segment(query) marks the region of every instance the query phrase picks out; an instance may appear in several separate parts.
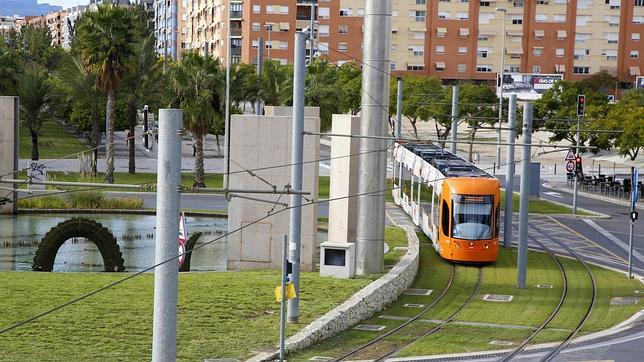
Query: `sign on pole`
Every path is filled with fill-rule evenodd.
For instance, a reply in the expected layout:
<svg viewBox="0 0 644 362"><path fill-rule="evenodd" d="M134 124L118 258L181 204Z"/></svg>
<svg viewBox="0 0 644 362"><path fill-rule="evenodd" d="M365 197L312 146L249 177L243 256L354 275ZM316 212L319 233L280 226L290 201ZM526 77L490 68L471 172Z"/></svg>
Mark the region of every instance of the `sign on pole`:
<svg viewBox="0 0 644 362"><path fill-rule="evenodd" d="M566 170L568 173L572 173L575 169L575 162L571 160L566 162Z"/></svg>
<svg viewBox="0 0 644 362"><path fill-rule="evenodd" d="M186 256L186 251L187 233L185 223L185 217L184 212L181 212L180 215L179 227L178 250L178 265L180 269L185 260Z"/></svg>
<svg viewBox="0 0 644 362"><path fill-rule="evenodd" d="M574 152L573 150L569 150L565 158L565 161L574 161L576 157Z"/></svg>
<svg viewBox="0 0 644 362"><path fill-rule="evenodd" d="M632 195L631 199L632 205L632 210L635 210L637 202L638 202L639 198L639 184L638 186L639 173L637 168L635 168L634 171L632 185Z"/></svg>

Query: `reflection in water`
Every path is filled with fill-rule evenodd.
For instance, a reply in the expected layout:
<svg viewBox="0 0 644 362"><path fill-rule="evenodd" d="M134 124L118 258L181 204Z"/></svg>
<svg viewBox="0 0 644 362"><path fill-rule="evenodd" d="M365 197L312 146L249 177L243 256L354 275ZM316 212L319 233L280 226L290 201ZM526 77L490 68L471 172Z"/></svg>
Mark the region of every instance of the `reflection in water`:
<svg viewBox="0 0 644 362"><path fill-rule="evenodd" d="M69 214L45 214L41 215L0 216L0 270L30 271L37 248L35 244L56 224L74 217L87 217L95 220L107 228L115 235L125 262L125 268L127 272L139 271L154 265L154 239L155 215L117 215L97 214L91 215ZM55 261L53 271L82 272L100 272L104 270L102 258L94 243L83 238L67 240L60 248ZM191 271L226 271L226 249L225 238L205 246L194 253L191 259ZM227 218L186 217L188 236L195 232L204 233L197 243L197 247L221 236L220 232L227 230ZM326 232L318 233L318 240L326 240Z"/></svg>

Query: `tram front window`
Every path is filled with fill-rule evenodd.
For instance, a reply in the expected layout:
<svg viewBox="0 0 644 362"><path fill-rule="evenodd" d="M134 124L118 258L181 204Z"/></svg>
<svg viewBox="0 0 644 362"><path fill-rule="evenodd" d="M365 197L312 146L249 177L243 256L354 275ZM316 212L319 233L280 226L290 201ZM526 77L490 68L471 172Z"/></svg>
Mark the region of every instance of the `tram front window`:
<svg viewBox="0 0 644 362"><path fill-rule="evenodd" d="M470 240L487 239L492 238L492 225L493 197L490 195L464 195L452 194L453 208L452 237L460 239Z"/></svg>

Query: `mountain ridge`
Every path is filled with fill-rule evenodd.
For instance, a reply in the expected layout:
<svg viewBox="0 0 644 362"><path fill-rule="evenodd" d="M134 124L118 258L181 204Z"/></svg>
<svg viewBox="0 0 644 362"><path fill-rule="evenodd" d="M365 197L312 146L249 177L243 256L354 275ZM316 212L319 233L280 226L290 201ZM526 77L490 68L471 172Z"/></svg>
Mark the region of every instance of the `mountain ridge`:
<svg viewBox="0 0 644 362"><path fill-rule="evenodd" d="M62 6L56 6L48 4L49 3L38 4L37 0L2 0L0 3L0 15L7 16L19 15L22 16L36 16L48 14L49 12L62 10Z"/></svg>

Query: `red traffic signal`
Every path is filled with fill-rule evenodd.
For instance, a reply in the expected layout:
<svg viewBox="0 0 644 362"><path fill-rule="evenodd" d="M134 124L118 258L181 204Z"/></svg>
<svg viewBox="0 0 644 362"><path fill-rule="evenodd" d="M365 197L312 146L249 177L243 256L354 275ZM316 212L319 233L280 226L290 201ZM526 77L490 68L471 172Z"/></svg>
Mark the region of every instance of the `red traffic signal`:
<svg viewBox="0 0 644 362"><path fill-rule="evenodd" d="M582 163L582 158L579 156L577 156L575 160L575 170L577 174L583 174Z"/></svg>
<svg viewBox="0 0 644 362"><path fill-rule="evenodd" d="M584 116L585 112L585 95L578 95L577 100L577 116L580 117Z"/></svg>

